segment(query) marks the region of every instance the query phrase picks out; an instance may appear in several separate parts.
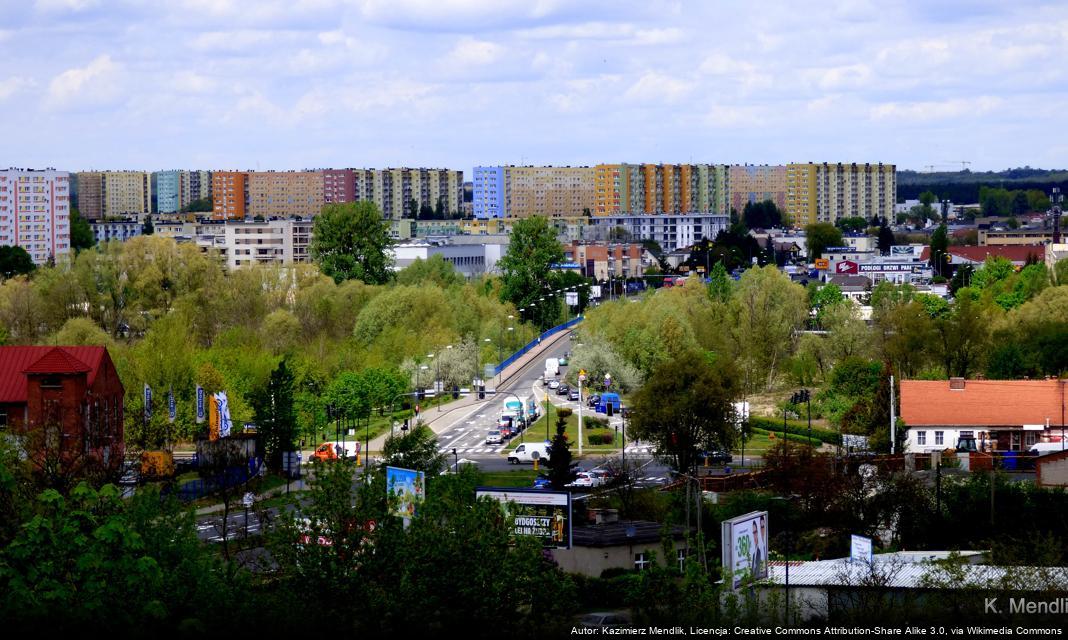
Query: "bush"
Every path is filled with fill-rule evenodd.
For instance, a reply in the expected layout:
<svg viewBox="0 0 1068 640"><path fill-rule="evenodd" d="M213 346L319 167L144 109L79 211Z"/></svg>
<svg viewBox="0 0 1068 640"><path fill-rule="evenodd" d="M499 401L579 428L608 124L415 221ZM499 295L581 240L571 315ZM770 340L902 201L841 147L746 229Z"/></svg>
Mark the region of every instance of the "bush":
<svg viewBox="0 0 1068 640"><path fill-rule="evenodd" d="M556 409L558 417L563 418L567 418L571 416L573 412L570 408L566 407L560 407Z"/></svg>
<svg viewBox="0 0 1068 640"><path fill-rule="evenodd" d="M810 439L806 436L794 434L787 430L786 440L814 447L819 447L822 443L822 441L814 437ZM765 435L774 434L776 438L782 439L782 430L769 430L757 428L753 428L751 433Z"/></svg>
<svg viewBox="0 0 1068 640"><path fill-rule="evenodd" d="M755 431L759 429L779 434L783 433L783 425L781 420L777 421L771 418L751 416L749 420L751 428ZM812 439L835 445L839 443L839 436L837 432L814 426L811 430ZM807 437L809 432L807 422L795 421L788 421L785 429L788 434Z"/></svg>
<svg viewBox="0 0 1068 640"><path fill-rule="evenodd" d="M608 419L591 416L584 416L583 419L584 425L591 429L605 429L609 428L609 424Z"/></svg>
<svg viewBox="0 0 1068 640"><path fill-rule="evenodd" d="M615 435L612 431L606 432L590 432L587 436L588 443L592 445L609 445L614 443Z"/></svg>

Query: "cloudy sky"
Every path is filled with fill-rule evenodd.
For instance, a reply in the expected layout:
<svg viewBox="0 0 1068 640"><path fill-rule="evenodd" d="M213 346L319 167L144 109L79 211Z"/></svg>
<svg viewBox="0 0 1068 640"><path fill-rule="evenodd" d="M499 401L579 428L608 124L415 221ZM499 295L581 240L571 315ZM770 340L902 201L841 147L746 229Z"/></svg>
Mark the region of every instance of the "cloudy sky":
<svg viewBox="0 0 1068 640"><path fill-rule="evenodd" d="M51 166L71 170L94 168L258 168L444 166L468 171L476 164L593 164L599 162L699 162L884 161L915 170L931 165L950 170L969 160L973 170L1024 166L1068 167L1068 3L994 0L805 2L795 1L442 0L0 0L0 166Z"/></svg>

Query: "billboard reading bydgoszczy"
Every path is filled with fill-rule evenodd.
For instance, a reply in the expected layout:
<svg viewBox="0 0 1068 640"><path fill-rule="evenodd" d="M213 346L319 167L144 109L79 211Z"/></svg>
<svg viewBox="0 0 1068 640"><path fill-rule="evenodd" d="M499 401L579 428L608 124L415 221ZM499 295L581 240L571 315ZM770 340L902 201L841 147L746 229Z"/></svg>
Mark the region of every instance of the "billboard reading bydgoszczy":
<svg viewBox="0 0 1068 640"><path fill-rule="evenodd" d="M732 589L737 589L756 580L766 579L768 575L768 513L763 511L749 513L723 522L721 526L721 539L722 557L725 579L729 581Z"/></svg>
<svg viewBox="0 0 1068 640"><path fill-rule="evenodd" d="M408 519L413 518L416 514L418 507L425 500L425 477L424 472L386 466L387 495L398 499L395 508L391 513L396 516Z"/></svg>
<svg viewBox="0 0 1068 640"><path fill-rule="evenodd" d="M476 499L486 497L496 500L500 503L510 524L514 537L526 536L539 538L546 548L567 549L571 547L571 497L569 492L561 492L507 488L481 487L476 490Z"/></svg>

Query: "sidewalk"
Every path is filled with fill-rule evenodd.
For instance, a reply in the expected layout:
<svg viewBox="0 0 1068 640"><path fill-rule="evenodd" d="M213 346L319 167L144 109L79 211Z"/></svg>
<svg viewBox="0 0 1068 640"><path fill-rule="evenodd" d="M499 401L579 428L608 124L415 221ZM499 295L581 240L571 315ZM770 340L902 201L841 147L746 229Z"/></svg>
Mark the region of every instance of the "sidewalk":
<svg viewBox="0 0 1068 640"><path fill-rule="evenodd" d="M479 400L474 392L451 402L428 409L420 413L419 420L436 434L446 431L478 409L483 408L488 400L496 397L488 394L486 400ZM517 377L522 370L533 362L539 360L542 354L570 336L571 329L560 332L546 339L542 343L519 358L491 380L493 387L487 385L487 391L494 389L502 390ZM371 440L369 450L373 453L380 453L390 433L385 433Z"/></svg>

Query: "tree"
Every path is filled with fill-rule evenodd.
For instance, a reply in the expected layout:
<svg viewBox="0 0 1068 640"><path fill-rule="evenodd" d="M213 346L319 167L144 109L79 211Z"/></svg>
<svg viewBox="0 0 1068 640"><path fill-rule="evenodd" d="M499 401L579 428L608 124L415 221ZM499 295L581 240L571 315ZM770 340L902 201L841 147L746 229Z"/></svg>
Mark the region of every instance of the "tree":
<svg viewBox="0 0 1068 640"><path fill-rule="evenodd" d="M1012 209L1011 210L1013 215L1020 215L1028 213L1031 210L1030 205L1030 201L1026 191L1023 190L1013 191Z"/></svg>
<svg viewBox="0 0 1068 640"><path fill-rule="evenodd" d="M447 218L447 214L444 201L439 195L439 197L436 202L434 210L434 218L436 219L443 220Z"/></svg>
<svg viewBox="0 0 1068 640"><path fill-rule="evenodd" d="M748 384L754 386L761 382L764 388L771 388L780 365L792 350L797 330L802 327L807 316L808 304L805 289L791 281L789 277L770 265L765 267L749 269L742 276L735 288L728 307L730 333L733 351L746 371Z"/></svg>
<svg viewBox="0 0 1068 640"><path fill-rule="evenodd" d="M150 215L146 215L144 222L142 226L142 235L149 236L154 234L154 226Z"/></svg>
<svg viewBox="0 0 1068 640"><path fill-rule="evenodd" d="M555 425L556 431L549 448L548 474L551 485L554 490L563 491L577 477L577 463L573 463L570 448L570 443L567 438L566 431L567 418L571 416L571 410L565 407L557 408L557 417Z"/></svg>
<svg viewBox="0 0 1068 640"><path fill-rule="evenodd" d="M729 276L725 267L721 261L717 261L713 267L709 276L709 281L708 290L710 298L714 301L726 304L730 299L732 291L732 281Z"/></svg>
<svg viewBox="0 0 1068 640"><path fill-rule="evenodd" d="M879 227L877 244L879 252L883 255L888 255L894 242L894 237L892 231L884 218Z"/></svg>
<svg viewBox="0 0 1068 640"><path fill-rule="evenodd" d="M930 263L935 273L942 277L946 271L946 266L948 255L947 251L948 247L948 236L946 224L941 224L932 235L930 247L931 252L930 259Z"/></svg>
<svg viewBox="0 0 1068 640"><path fill-rule="evenodd" d="M564 254L555 230L544 217L537 216L517 221L513 226L508 252L497 263L502 275L500 299L526 309L523 315L541 329L548 329L554 325L560 314L560 300L549 291L552 284L551 266L563 261Z"/></svg>
<svg viewBox="0 0 1068 640"><path fill-rule="evenodd" d="M928 190L923 192L918 196L921 204L921 215L923 216L924 220L931 219L935 214L933 207L932 208L933 203L937 201L937 195Z"/></svg>
<svg viewBox="0 0 1068 640"><path fill-rule="evenodd" d="M836 220L835 225L846 232L857 233L864 231L868 223L866 219L858 216L859 217L843 217Z"/></svg>
<svg viewBox="0 0 1068 640"><path fill-rule="evenodd" d="M810 259L814 259L822 257L823 252L829 247L842 246L843 238L841 230L829 223L814 223L805 227L807 245Z"/></svg>
<svg viewBox="0 0 1068 640"><path fill-rule="evenodd" d="M758 203L747 202L743 210L743 220L745 225L751 229L765 229L779 226L782 222L782 214L773 200L765 200Z"/></svg>
<svg viewBox="0 0 1068 640"><path fill-rule="evenodd" d="M31 273L35 270L36 266L29 254L21 246L4 245L0 247L0 275L4 278L11 278L18 275L23 275Z"/></svg>
<svg viewBox="0 0 1068 640"><path fill-rule="evenodd" d="M442 288L446 288L455 285L463 285L464 277L440 254L434 254L425 260L418 258L396 274L397 283L401 285L419 285L427 282Z"/></svg>
<svg viewBox="0 0 1068 640"><path fill-rule="evenodd" d="M70 220L70 245L76 254L82 250L90 248L96 244L96 240L88 221L83 218L76 207L71 207Z"/></svg>
<svg viewBox="0 0 1068 640"><path fill-rule="evenodd" d="M690 473L696 464L700 447L731 449L737 436L734 402L741 391L740 377L732 365L725 360L706 353L691 351L683 356L666 362L656 369L640 390L634 394L631 433L634 438L654 442L659 450L669 457L674 468L681 473Z"/></svg>
<svg viewBox="0 0 1068 640"><path fill-rule="evenodd" d="M251 398L258 433L261 435L268 468L274 471L282 470L283 453L295 450L298 431L294 410L293 397L294 378L287 366L286 359L282 359L272 373L266 385Z"/></svg>
<svg viewBox="0 0 1068 640"><path fill-rule="evenodd" d="M211 197L206 197L190 201L186 206L181 209L181 213L194 213L209 212L213 211L213 203Z"/></svg>
<svg viewBox="0 0 1068 640"><path fill-rule="evenodd" d="M420 210L418 201L414 198L410 198L406 204L409 218L415 220L419 219L419 214Z"/></svg>
<svg viewBox="0 0 1068 640"><path fill-rule="evenodd" d="M433 431L428 427L420 423L406 433L388 436L383 446L383 457L382 466L390 466L401 467L423 472L428 476L437 476L448 466L445 455L439 451L439 445Z"/></svg>
<svg viewBox="0 0 1068 640"><path fill-rule="evenodd" d="M351 279L358 279L370 284L381 284L391 280L393 259L390 249L392 245L388 225L382 220L380 212L372 202L362 202L326 205L320 215L316 217L312 241L309 249L312 257L320 266L323 272L334 279L336 283Z"/></svg>

